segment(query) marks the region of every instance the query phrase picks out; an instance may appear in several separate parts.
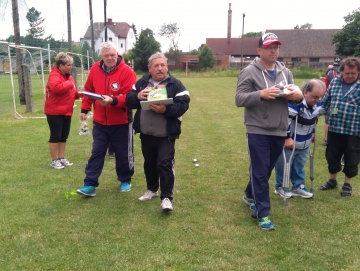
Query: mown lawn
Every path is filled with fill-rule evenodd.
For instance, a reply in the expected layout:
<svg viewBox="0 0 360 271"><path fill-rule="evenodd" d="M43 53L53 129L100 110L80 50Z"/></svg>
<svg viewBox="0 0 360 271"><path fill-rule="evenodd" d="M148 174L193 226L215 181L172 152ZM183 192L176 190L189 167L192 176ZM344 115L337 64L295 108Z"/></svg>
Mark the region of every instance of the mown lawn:
<svg viewBox="0 0 360 271"><path fill-rule="evenodd" d="M321 145L323 138L323 118L319 120L315 158L315 198L308 200L297 198L288 199L287 206L282 206L282 199L271 192L272 207L271 218L277 229L271 232L263 231L250 216L251 211L241 200L248 178L248 161L245 128L243 124L243 109L234 105L236 77L180 77L191 94L190 110L183 117L183 132L176 146L176 187L174 197L174 212L165 215L160 208L160 200L156 198L148 202L140 202L136 199L146 190L142 164L142 158L138 135L134 135L135 149L135 173L132 184L132 190L128 193L120 193L114 167L114 160L106 158L96 197L84 199L73 192L83 184L85 164L91 153L92 137L78 135L79 121L79 101L75 109L67 149L67 158L75 164L62 170L55 170L49 167L50 159L47 142L49 134L46 118L30 118L43 116L41 91L33 89L35 113L25 113L24 106L17 105L18 111L24 118L14 119L11 90L4 76L0 74L0 173L0 270L7 270L322 270L359 270L360 230L358 226L360 189L358 176L353 181L353 197L341 198L339 189L323 192L316 189L328 179L327 166L324 156L325 147ZM195 157L201 165L196 169L192 161ZM273 176L270 181L271 188L275 185ZM303 80L296 80L300 86Z"/></svg>

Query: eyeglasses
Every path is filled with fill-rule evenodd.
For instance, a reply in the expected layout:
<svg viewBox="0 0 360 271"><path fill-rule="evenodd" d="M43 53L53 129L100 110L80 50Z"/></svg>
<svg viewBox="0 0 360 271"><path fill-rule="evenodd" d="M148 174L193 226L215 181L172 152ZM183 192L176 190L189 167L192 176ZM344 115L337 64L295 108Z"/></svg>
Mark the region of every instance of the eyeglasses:
<svg viewBox="0 0 360 271"><path fill-rule="evenodd" d="M261 49L268 50L277 50L281 47L280 46L276 46L272 47L268 46L264 46L260 47Z"/></svg>

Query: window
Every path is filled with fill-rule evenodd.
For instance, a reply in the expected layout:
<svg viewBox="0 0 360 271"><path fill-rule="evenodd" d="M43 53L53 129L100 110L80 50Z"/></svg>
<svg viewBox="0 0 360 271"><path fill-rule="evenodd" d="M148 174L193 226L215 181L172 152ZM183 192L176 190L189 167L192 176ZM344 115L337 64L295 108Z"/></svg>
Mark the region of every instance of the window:
<svg viewBox="0 0 360 271"><path fill-rule="evenodd" d="M277 61L282 62L283 62L283 58L278 58Z"/></svg>
<svg viewBox="0 0 360 271"><path fill-rule="evenodd" d="M109 41L112 41L112 37L109 37Z"/></svg>
<svg viewBox="0 0 360 271"><path fill-rule="evenodd" d="M313 62L319 62L319 58L310 58L310 60L308 61Z"/></svg>
<svg viewBox="0 0 360 271"><path fill-rule="evenodd" d="M294 62L300 62L301 60L301 58L291 58L291 61Z"/></svg>
<svg viewBox="0 0 360 271"><path fill-rule="evenodd" d="M123 48L123 44L121 42L121 48Z"/></svg>
<svg viewBox="0 0 360 271"><path fill-rule="evenodd" d="M221 60L216 60L216 65L221 65Z"/></svg>

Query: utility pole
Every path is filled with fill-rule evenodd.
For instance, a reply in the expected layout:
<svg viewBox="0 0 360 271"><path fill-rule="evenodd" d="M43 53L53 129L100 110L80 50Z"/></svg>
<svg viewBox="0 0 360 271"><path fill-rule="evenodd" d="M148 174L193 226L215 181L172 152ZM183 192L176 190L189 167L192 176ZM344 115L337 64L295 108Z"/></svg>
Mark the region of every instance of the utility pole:
<svg viewBox="0 0 360 271"><path fill-rule="evenodd" d="M68 31L68 52L72 52L72 41L71 24L71 13L70 4L70 0L67 0L67 15Z"/></svg>
<svg viewBox="0 0 360 271"><path fill-rule="evenodd" d="M241 56L241 69L243 69L243 50L244 44L243 46L244 42L244 23L245 13L243 13L243 19L242 34L242 41Z"/></svg>
<svg viewBox="0 0 360 271"><path fill-rule="evenodd" d="M106 7L107 3L106 5L106 0L104 0L104 19L105 35L105 43L107 40L107 20L106 11Z"/></svg>
<svg viewBox="0 0 360 271"><path fill-rule="evenodd" d="M92 4L92 0L89 0L89 7L90 19L91 35L91 41L92 55L92 59L93 59L92 63L96 62L95 61L95 50L94 46L95 48L94 37L94 26L93 21ZM90 69L90 67L87 68Z"/></svg>

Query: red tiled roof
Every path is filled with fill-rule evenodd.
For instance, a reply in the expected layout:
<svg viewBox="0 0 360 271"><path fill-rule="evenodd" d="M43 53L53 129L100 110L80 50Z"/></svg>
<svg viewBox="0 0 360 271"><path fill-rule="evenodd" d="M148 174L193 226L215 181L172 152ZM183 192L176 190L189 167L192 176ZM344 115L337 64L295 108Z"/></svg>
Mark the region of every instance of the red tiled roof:
<svg viewBox="0 0 360 271"><path fill-rule="evenodd" d="M227 42L227 38L207 38L206 41L206 45L213 50L214 54L217 55L226 54ZM243 55L257 55L257 50L258 46L259 38L244 38L243 51ZM231 45L230 49L231 51L231 55L241 55L242 42L242 38L231 38Z"/></svg>
<svg viewBox="0 0 360 271"><path fill-rule="evenodd" d="M129 31L131 27L128 23L124 22L113 22L110 18L107 23L107 25L108 29L115 33L118 37L119 38L126 38ZM94 25L94 38L98 38L105 25L104 22L95 22ZM90 39L91 37L91 27L89 26L84 36L84 38L86 38Z"/></svg>

